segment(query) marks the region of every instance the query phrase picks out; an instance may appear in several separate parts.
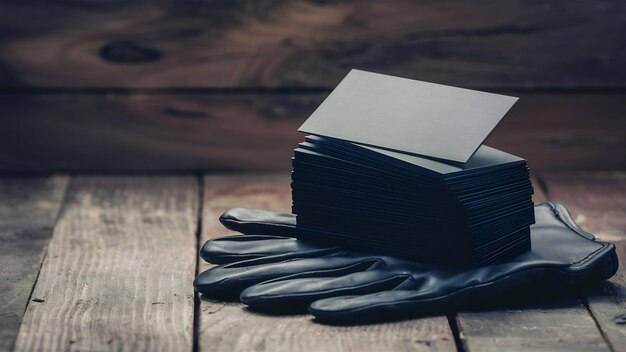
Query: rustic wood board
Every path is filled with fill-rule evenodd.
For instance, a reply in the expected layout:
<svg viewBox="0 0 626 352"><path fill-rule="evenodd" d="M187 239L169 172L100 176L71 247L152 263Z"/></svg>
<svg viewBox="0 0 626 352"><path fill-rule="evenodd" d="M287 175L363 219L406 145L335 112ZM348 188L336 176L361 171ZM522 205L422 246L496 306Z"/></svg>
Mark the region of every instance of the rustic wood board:
<svg viewBox="0 0 626 352"><path fill-rule="evenodd" d="M50 177L0 178L0 269L1 273L0 288L0 351L11 350L16 339L21 321L43 260L46 247L51 237L55 221L62 203L69 177L60 175Z"/></svg>
<svg viewBox="0 0 626 352"><path fill-rule="evenodd" d="M561 299L557 298L545 301L530 299L526 302L510 303L501 303L494 308L489 308L481 310L458 312L457 322L464 343L468 351L529 351L534 350L557 351L610 351L609 347L604 340L593 319L584 306L576 296L571 296ZM540 203L547 200L539 181L534 177L533 182L535 190L534 203Z"/></svg>
<svg viewBox="0 0 626 352"><path fill-rule="evenodd" d="M0 172L56 170L88 171L113 170L150 171L175 170L290 170L292 150L305 136L295 131L324 98L325 94L116 94L110 95L88 94L0 94L4 117L0 121ZM527 159L532 170L607 169L626 168L626 105L626 94L522 94L521 99L488 139L487 144Z"/></svg>
<svg viewBox="0 0 626 352"><path fill-rule="evenodd" d="M191 350L193 337L194 296L192 282L196 267L196 234L199 198L198 179L193 177L75 177L69 187L65 204L55 228L39 277L22 323L15 350L81 350L154 351Z"/></svg>
<svg viewBox="0 0 626 352"><path fill-rule="evenodd" d="M538 303L526 303L518 305L509 304L491 311L487 310L472 312L458 312L458 322L463 338L468 351L578 351L582 352L593 351L610 351L609 347L604 340L593 319L577 297L572 296Z"/></svg>
<svg viewBox="0 0 626 352"><path fill-rule="evenodd" d="M624 267L626 263L626 173L622 172L604 173L552 173L542 174L542 178L546 184L549 197L564 204L570 209L575 220L583 229L592 233L600 240L612 242L616 245L620 266L618 272L607 282L595 286L584 292L583 297L605 336L615 351L626 351L626 271Z"/></svg>
<svg viewBox="0 0 626 352"><path fill-rule="evenodd" d="M145 88L179 87L333 87L353 67L455 85L481 87L569 88L576 87L624 87L626 75L624 43L626 3L619 1L572 2L565 0L530 1L526 0L466 2L453 0L432 2L402 0L393 2L335 1L233 1L222 3L210 1L119 1L99 3L72 0L60 2L12 1L0 5L0 87L126 87Z"/></svg>
<svg viewBox="0 0 626 352"><path fill-rule="evenodd" d="M247 311L241 303L215 301L202 297L199 314L198 351L332 351L336 350L349 351L388 351L403 350L426 351L450 351L456 349L452 332L445 316L439 316L381 324L346 327L335 327L318 324L312 321L312 317L306 315L284 316L266 316ZM218 217L224 211L234 207L253 207L290 212L290 191L288 174L282 175L225 175L205 176L204 181L204 197L202 241L221 235L232 233L219 224ZM200 270L207 270L211 265L200 261Z"/></svg>

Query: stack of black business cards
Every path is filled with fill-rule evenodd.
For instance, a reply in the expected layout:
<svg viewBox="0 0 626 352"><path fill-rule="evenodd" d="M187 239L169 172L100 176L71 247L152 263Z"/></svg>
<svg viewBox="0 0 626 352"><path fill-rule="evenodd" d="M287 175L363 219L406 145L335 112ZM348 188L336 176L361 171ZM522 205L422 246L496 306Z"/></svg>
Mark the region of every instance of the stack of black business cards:
<svg viewBox="0 0 626 352"><path fill-rule="evenodd" d="M292 179L293 211L297 216L297 234L299 238L438 264L478 266L508 259L530 249L529 227L534 221L533 192L526 160L480 144L515 101L515 98L358 71L352 71L299 130L310 133L294 152Z"/></svg>
<svg viewBox="0 0 626 352"><path fill-rule="evenodd" d="M534 221L531 185L526 162L522 159L486 146L481 147L464 166L455 166L423 158L323 137L309 136L295 151L292 176L293 212L297 214L298 234L301 238L351 246L432 263L481 265L512 257L530 249L529 227Z"/></svg>

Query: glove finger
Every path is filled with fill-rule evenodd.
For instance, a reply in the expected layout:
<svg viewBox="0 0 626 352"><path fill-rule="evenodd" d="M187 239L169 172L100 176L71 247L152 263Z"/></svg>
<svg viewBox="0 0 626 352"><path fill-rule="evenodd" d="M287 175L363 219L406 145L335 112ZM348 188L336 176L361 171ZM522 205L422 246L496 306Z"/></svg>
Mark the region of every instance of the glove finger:
<svg viewBox="0 0 626 352"><path fill-rule="evenodd" d="M248 235L273 235L291 237L295 237L296 233L296 218L294 214L280 213L265 210L244 208L234 208L223 213L220 217L220 222L228 229Z"/></svg>
<svg viewBox="0 0 626 352"><path fill-rule="evenodd" d="M418 289L419 283L406 273L399 273L386 270L371 270L369 271L359 272L337 277L321 277L308 274L298 274L263 282L245 289L240 296L241 301L251 307L258 309L284 308L306 307L312 302L323 298L348 295L361 295L376 292L391 290L399 286Z"/></svg>
<svg viewBox="0 0 626 352"><path fill-rule="evenodd" d="M328 256L321 258L303 258L275 261L283 256L274 256L255 259L218 266L207 270L197 276L193 283L196 290L206 295L228 295L239 294L246 288L265 281L296 274L302 274L322 276L339 276L361 271L372 269L381 263L381 259L368 257L334 256Z"/></svg>
<svg viewBox="0 0 626 352"><path fill-rule="evenodd" d="M442 297L433 295L431 290L423 292L412 290L393 290L364 295L356 295L326 298L313 302L309 307L309 311L318 321L333 324L349 324L357 322L385 320L390 318L395 319L427 313L439 309Z"/></svg>
<svg viewBox="0 0 626 352"><path fill-rule="evenodd" d="M340 251L340 249L333 247L326 247L312 244L292 238L266 235L252 235L244 236L236 235L234 236L226 236L213 239L206 242L200 250L200 257L206 261L215 264L223 264L263 257L270 256L291 254L291 258L302 257L310 257L321 256Z"/></svg>

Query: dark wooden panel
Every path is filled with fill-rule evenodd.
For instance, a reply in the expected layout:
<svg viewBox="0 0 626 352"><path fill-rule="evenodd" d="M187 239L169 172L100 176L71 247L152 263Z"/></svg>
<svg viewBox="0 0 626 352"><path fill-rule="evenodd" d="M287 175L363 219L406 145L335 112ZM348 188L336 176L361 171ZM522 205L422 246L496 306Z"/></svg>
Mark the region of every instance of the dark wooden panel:
<svg viewBox="0 0 626 352"><path fill-rule="evenodd" d="M510 113L487 140L486 144L528 159L530 170L562 170L566 169L591 170L626 170L626 94L599 94L595 95L575 94L523 94Z"/></svg>
<svg viewBox="0 0 626 352"><path fill-rule="evenodd" d="M571 211L577 223L584 229L596 235L600 240L613 242L616 246L620 264L618 272L607 282L595 286L584 292L584 297L601 330L616 351L623 351L626 345L626 190L626 173L621 172L613 173L545 173L542 177L547 187L549 197L566 205Z"/></svg>
<svg viewBox="0 0 626 352"><path fill-rule="evenodd" d="M606 241L626 241L626 173L622 172L590 173L585 172L567 173L546 172L539 175L547 186L548 196L551 200L561 202L567 206L571 211L575 221L584 229L594 234L599 238Z"/></svg>
<svg viewBox="0 0 626 352"><path fill-rule="evenodd" d="M55 227L40 274L21 326L16 344L15 351L66 351L70 350L91 351L191 351L193 338L194 293L192 283L195 274L199 193L198 180L192 176L168 177L155 176L151 177L73 177L63 210Z"/></svg>
<svg viewBox="0 0 626 352"><path fill-rule="evenodd" d="M54 170L94 171L99 170L289 170L293 147L304 137L295 130L323 99L324 94L113 94L109 95L87 94L0 94L3 116L0 120L0 170L4 172ZM606 170L626 168L626 94L524 94L510 114L488 139L487 144L528 159L532 170L556 170L569 169Z"/></svg>
<svg viewBox="0 0 626 352"><path fill-rule="evenodd" d="M392 2L368 1L269 0L209 1L113 1L101 2L71 0L54 2L32 1L5 1L0 4L0 87L137 87L148 88L171 87L332 87L353 67L460 86L494 88L532 88L623 87L626 80L626 20L626 2L610 0L582 1L557 0L425 1L400 0Z"/></svg>
<svg viewBox="0 0 626 352"><path fill-rule="evenodd" d="M33 96L27 95L1 96L0 103L4 108L6 116L0 120L0 162L2 170L38 170L52 168L79 170L179 170L208 169L213 170L288 169L293 148L302 137L296 130L304 118L303 111L312 111L322 96L285 96L263 95L259 96L209 95L141 95L49 95Z"/></svg>
<svg viewBox="0 0 626 352"><path fill-rule="evenodd" d="M387 323L345 327L328 326L315 323L310 315L266 316L245 310L243 304L239 303L217 301L203 298L200 305L198 351L205 351L354 351L451 351L455 349L454 338L445 316L438 316ZM289 173L278 175L211 175L204 178L205 199L204 197L202 240L232 233L219 223L218 218L225 210L236 207L250 207L289 212L291 201ZM200 270L206 270L211 266L200 259Z"/></svg>
<svg viewBox="0 0 626 352"><path fill-rule="evenodd" d="M36 178L0 178L0 270L1 274L0 287L0 350L7 351L11 349L16 339L21 321L31 293L38 275L48 241L52 235L53 227L65 193L68 177L64 176L55 176Z"/></svg>

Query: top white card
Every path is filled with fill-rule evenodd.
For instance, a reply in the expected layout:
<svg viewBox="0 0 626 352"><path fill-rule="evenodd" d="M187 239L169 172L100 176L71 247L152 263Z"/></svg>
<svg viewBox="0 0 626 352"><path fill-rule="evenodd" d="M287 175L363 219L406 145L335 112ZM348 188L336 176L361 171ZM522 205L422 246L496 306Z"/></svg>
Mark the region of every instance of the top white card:
<svg viewBox="0 0 626 352"><path fill-rule="evenodd" d="M339 84L298 130L315 135L326 136L399 152L459 163L466 163L519 98L471 90L380 74L353 69Z"/></svg>

